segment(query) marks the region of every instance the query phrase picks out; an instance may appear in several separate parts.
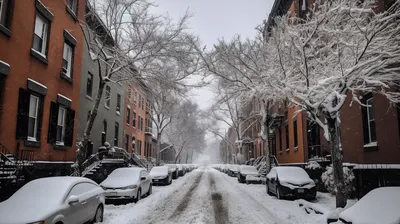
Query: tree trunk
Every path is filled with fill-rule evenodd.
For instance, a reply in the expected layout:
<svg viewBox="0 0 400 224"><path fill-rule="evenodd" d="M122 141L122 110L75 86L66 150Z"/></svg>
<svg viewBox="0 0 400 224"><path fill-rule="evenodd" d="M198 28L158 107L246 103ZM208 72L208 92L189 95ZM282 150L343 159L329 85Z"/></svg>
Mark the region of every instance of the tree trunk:
<svg viewBox="0 0 400 224"><path fill-rule="evenodd" d="M86 155L88 144L90 139L91 133L95 119L97 115L104 88L106 83L104 81L100 80L99 82L99 86L90 115L85 128L82 143L79 147L79 149L77 155L77 159L79 171L81 174L85 168L84 166L83 168L83 163L86 159Z"/></svg>
<svg viewBox="0 0 400 224"><path fill-rule="evenodd" d="M336 118L327 118L327 121L330 138L332 164L334 176L334 183L336 191L336 208L343 208L347 205L347 201L345 189L345 184L343 168L343 161L342 154L339 148L339 141L340 141L338 133L338 127Z"/></svg>
<svg viewBox="0 0 400 224"><path fill-rule="evenodd" d="M262 125L263 125L262 129L264 132L262 136L266 139L264 139L264 153L266 164L266 169L267 173L270 171L271 167L270 149L269 142L269 130L270 132L269 123L269 113L268 108L269 104L267 104L262 107L264 110L262 121Z"/></svg>
<svg viewBox="0 0 400 224"><path fill-rule="evenodd" d="M161 133L158 132L158 129L157 132L157 146L156 151L157 149L156 156L156 165L159 166L160 166L161 158L161 152L160 154L161 148Z"/></svg>

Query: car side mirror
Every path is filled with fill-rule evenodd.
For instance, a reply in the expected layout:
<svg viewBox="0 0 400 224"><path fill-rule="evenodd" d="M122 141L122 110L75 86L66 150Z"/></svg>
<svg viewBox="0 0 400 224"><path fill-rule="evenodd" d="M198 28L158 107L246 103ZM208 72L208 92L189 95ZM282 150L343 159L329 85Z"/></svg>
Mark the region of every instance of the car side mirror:
<svg viewBox="0 0 400 224"><path fill-rule="evenodd" d="M74 195L72 195L65 201L70 205L75 204L79 202L79 197Z"/></svg>
<svg viewBox="0 0 400 224"><path fill-rule="evenodd" d="M146 180L146 177L141 177L141 180Z"/></svg>

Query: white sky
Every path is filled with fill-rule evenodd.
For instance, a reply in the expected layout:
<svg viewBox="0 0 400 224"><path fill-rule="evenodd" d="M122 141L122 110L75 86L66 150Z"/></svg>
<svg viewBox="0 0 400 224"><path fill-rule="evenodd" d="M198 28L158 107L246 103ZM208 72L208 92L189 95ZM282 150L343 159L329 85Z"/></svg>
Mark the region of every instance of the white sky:
<svg viewBox="0 0 400 224"><path fill-rule="evenodd" d="M212 49L213 45L217 43L218 39L223 38L228 41L236 34L240 34L242 38L251 38L255 36L256 32L255 28L268 18L268 15L273 5L274 0L152 0L158 7L151 9L155 14L167 14L172 18L178 20L188 10L195 15L190 19L189 26L195 34L199 36L203 45L207 45L208 50ZM191 94L202 110L204 110L211 106L213 99L213 94L209 87L193 90ZM211 143L214 136L207 135L207 142ZM226 124L220 127L227 129Z"/></svg>
<svg viewBox="0 0 400 224"><path fill-rule="evenodd" d="M195 14L190 21L189 25L195 34L199 36L203 44L207 45L207 49L211 49L220 37L229 40L236 34L240 34L244 38L250 38L256 35L255 27L262 23L264 19L268 18L268 15L275 0L154 0L154 3L159 6L151 10L158 14L167 14L174 19L178 20L187 10ZM193 91L193 96L199 105L201 109L205 109L210 106L210 102L212 102L213 94L208 88L201 88Z"/></svg>

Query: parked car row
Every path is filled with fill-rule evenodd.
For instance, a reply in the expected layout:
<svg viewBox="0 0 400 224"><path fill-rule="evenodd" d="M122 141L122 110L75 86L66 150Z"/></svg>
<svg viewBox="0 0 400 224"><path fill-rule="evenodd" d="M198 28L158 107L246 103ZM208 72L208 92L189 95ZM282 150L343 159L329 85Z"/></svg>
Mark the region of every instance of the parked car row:
<svg viewBox="0 0 400 224"><path fill-rule="evenodd" d="M217 164L212 167L232 177L237 177L239 183L245 183L249 184L251 183L256 184L260 184L264 181L261 180L263 179L257 170L256 167L247 165L227 164Z"/></svg>
<svg viewBox="0 0 400 224"><path fill-rule="evenodd" d="M28 182L8 199L0 204L0 224L18 224L22 223L41 224L85 223L89 222L98 223L103 221L104 209L106 201L121 201L138 202L142 197L152 194L152 186L162 184L164 185L171 184L175 171L175 179L180 174L184 175L185 173L190 172L198 167L197 165L187 164L168 164L168 165L153 167L149 174L145 168L135 167L131 167L119 168L110 173L106 179L99 184L85 177L72 177L70 176L41 178Z"/></svg>

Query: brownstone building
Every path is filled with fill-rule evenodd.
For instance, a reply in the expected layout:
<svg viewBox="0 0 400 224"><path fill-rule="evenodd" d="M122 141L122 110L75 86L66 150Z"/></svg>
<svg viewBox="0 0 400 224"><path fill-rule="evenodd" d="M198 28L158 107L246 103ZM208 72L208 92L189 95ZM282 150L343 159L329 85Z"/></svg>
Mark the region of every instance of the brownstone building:
<svg viewBox="0 0 400 224"><path fill-rule="evenodd" d="M49 0L3 0L0 9L0 99L0 143L3 147L2 153L13 154L23 160L48 161L74 161L76 148L76 119L79 102L80 70L81 72L83 35L77 20L83 20L86 1L82 0L59 1Z"/></svg>
<svg viewBox="0 0 400 224"><path fill-rule="evenodd" d="M151 109L150 104L147 98L149 92L146 85L142 82L132 83L125 88L124 130L123 147L129 152L134 152L138 155L142 157L154 157L152 140L152 130Z"/></svg>

